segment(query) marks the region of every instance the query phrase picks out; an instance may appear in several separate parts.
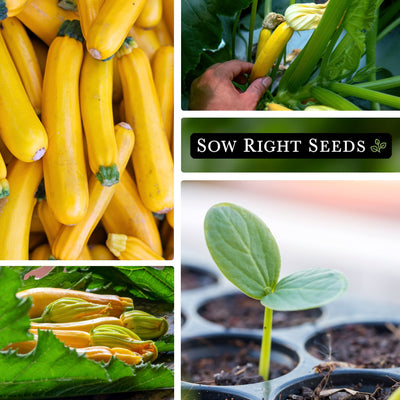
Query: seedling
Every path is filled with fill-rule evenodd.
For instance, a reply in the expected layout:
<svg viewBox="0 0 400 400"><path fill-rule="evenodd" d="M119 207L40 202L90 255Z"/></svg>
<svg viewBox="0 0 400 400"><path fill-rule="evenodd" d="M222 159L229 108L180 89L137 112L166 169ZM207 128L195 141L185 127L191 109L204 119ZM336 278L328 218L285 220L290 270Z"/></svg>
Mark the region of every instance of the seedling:
<svg viewBox="0 0 400 400"><path fill-rule="evenodd" d="M265 308L263 331L259 368L259 373L268 381L270 362L272 321L273 310L288 311L303 310L322 306L334 300L343 294L347 288L347 280L343 274L331 269L313 268L291 274L279 280L281 262L279 248L271 232L261 219L247 210L236 205L228 203L220 203L211 207L207 213L204 226L206 242L211 255L221 272L240 290L249 297L259 300Z"/></svg>

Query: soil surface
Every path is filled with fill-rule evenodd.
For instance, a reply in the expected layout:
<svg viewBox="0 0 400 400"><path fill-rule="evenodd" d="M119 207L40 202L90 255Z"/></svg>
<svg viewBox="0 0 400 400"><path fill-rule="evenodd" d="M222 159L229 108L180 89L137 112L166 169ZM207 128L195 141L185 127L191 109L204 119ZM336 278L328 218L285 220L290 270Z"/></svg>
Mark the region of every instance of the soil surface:
<svg viewBox="0 0 400 400"><path fill-rule="evenodd" d="M374 326L355 324L353 325L347 325L341 328L337 328L315 338L308 347L308 351L313 355L321 360L338 361L348 363L350 367L356 366L362 368L392 368L400 366L400 328L387 323L386 328L383 326Z"/></svg>
<svg viewBox="0 0 400 400"><path fill-rule="evenodd" d="M181 289L182 291L186 290L190 290L202 287L204 287L217 282L217 280L215 276L208 272L203 270L187 266L181 266Z"/></svg>
<svg viewBox="0 0 400 400"><path fill-rule="evenodd" d="M242 294L235 294L214 299L202 306L199 310L199 314L208 320L229 328L258 329L262 329L264 314L264 308L259 301ZM312 322L319 318L322 313L319 308L310 310L285 312L275 311L273 314L273 328L279 328L290 327Z"/></svg>
<svg viewBox="0 0 400 400"><path fill-rule="evenodd" d="M208 385L240 385L261 382L264 380L258 373L258 357L250 355L252 354L259 354L260 346L253 342L248 343L239 339L235 339L235 343L238 347L237 351L224 354L218 357L205 357L198 360L190 360L184 350L182 350L182 380L189 382ZM270 379L286 374L290 371L290 367L272 361L270 368Z"/></svg>

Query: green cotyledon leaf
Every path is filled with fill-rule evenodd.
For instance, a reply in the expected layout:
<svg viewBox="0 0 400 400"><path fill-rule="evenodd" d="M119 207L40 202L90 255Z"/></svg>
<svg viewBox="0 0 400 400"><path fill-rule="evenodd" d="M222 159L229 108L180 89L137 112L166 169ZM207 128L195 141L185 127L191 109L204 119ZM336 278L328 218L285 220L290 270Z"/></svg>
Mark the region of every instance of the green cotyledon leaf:
<svg viewBox="0 0 400 400"><path fill-rule="evenodd" d="M273 310L284 311L293 311L313 308L322 306L334 300L343 294L346 290L348 285L346 277L338 271L330 269L316 268L311 268L306 270L294 273L287 276L280 280L276 287L274 292L264 297L261 302L264 306Z"/></svg>
<svg viewBox="0 0 400 400"><path fill-rule="evenodd" d="M273 291L279 279L280 267L280 254L276 241L268 228L260 218L240 206L228 203L220 203L210 208L206 214L204 226L206 242L211 255L221 272L236 286L244 293L250 297L260 299Z"/></svg>
<svg viewBox="0 0 400 400"><path fill-rule="evenodd" d="M0 285L2 296L2 300L0 303L0 349L15 341L22 341L31 339L32 335L28 333L30 326L30 320L28 314L32 304L31 299L20 299L16 297L16 293L20 288L22 283L20 277L20 272L12 270L12 267L4 267L0 267Z"/></svg>
<svg viewBox="0 0 400 400"><path fill-rule="evenodd" d="M201 53L205 50L215 50L220 45L223 33L223 28L219 15L232 16L238 11L248 7L252 0L238 0L234 1L228 0L183 0L181 4L181 18L182 24L181 28L182 42L182 76L184 81L187 73L196 67L200 60Z"/></svg>

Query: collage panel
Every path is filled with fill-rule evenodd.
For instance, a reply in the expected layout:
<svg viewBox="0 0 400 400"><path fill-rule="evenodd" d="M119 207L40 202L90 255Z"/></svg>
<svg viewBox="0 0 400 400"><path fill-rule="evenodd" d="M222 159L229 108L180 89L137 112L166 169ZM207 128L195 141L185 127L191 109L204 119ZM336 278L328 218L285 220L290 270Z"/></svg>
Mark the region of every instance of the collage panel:
<svg viewBox="0 0 400 400"><path fill-rule="evenodd" d="M129 400L151 398L174 399L174 270L173 266L157 267L112 266L107 267L47 266L0 266L0 286L3 297L0 326L0 343L1 399L72 399L83 400L110 399Z"/></svg>
<svg viewBox="0 0 400 400"><path fill-rule="evenodd" d="M399 22L400 12L397 0L356 0L316 0L312 2L305 0L241 0L234 2L204 1L182 1L182 47L181 78L183 110L208 110L308 111L317 114L321 111L383 111L399 109L399 66L397 54L397 43L400 37Z"/></svg>
<svg viewBox="0 0 400 400"><path fill-rule="evenodd" d="M325 175L306 180L289 178L265 179L198 180L182 182L182 268L181 275L182 335L182 399L300 399L349 397L353 399L359 396L388 398L397 388L399 377L398 300L397 287L400 276L398 257L400 181L393 179L330 179Z"/></svg>

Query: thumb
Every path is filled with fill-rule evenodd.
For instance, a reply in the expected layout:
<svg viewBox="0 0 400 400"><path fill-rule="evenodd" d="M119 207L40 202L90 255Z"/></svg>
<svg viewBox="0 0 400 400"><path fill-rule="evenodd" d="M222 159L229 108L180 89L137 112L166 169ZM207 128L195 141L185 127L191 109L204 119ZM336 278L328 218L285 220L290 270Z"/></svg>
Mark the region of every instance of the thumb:
<svg viewBox="0 0 400 400"><path fill-rule="evenodd" d="M259 78L253 81L248 88L242 95L242 96L246 98L246 102L250 104L254 104L254 108L256 107L257 103L261 98L264 94L267 89L270 85L272 81L273 80L269 77L262 77L264 78Z"/></svg>

